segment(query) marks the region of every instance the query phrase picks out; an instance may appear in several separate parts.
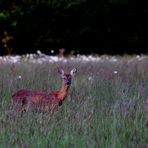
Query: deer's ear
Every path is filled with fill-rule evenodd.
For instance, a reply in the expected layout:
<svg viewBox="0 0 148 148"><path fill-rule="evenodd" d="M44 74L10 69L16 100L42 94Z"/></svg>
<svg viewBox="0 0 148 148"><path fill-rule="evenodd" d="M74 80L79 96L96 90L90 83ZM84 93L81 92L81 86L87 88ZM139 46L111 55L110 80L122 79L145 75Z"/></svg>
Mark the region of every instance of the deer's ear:
<svg viewBox="0 0 148 148"><path fill-rule="evenodd" d="M64 75L64 70L62 69L58 69L58 73L62 76Z"/></svg>
<svg viewBox="0 0 148 148"><path fill-rule="evenodd" d="M75 69L77 68L75 68L71 70L70 73L73 77L74 76L77 70Z"/></svg>

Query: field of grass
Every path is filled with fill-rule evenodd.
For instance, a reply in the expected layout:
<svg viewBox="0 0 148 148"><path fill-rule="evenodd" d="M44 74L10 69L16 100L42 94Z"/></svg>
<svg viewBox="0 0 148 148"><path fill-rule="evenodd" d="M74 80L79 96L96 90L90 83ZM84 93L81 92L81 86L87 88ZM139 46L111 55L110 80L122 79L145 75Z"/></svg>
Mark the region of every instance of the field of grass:
<svg viewBox="0 0 148 148"><path fill-rule="evenodd" d="M80 148L126 148L143 148L148 147L148 123L147 125L148 117L148 57L140 60L135 57L118 57L118 61L112 62L108 60L98 61L75 61L75 60L64 62L53 62L55 63L45 62L41 64L37 63L33 63L21 62L13 64L9 63L0 63L0 148L7 148L11 147L24 148ZM54 90L59 88L61 83L60 77L57 71L58 66L62 68L66 71L70 71L73 67L77 67L77 73L73 79L69 93L62 106L59 107L58 110L52 113L34 112L29 111L21 113L17 113L13 108L11 101L11 96L17 89L24 88L39 90Z"/></svg>

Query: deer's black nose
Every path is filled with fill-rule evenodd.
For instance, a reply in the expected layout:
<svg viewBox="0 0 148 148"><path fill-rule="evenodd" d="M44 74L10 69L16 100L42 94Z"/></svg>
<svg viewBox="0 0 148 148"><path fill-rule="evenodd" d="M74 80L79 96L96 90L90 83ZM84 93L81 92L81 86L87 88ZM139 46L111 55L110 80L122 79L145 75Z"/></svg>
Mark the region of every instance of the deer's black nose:
<svg viewBox="0 0 148 148"><path fill-rule="evenodd" d="M68 80L67 85L70 85L71 83L71 81L69 81Z"/></svg>

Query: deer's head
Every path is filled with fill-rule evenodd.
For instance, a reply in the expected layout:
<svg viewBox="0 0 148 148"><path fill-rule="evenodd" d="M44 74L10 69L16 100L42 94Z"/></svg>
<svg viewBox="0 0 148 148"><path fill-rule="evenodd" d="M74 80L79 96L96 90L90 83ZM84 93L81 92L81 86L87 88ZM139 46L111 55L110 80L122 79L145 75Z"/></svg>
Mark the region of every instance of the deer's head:
<svg viewBox="0 0 148 148"><path fill-rule="evenodd" d="M65 85L70 86L72 78L75 74L76 72L76 68L73 69L69 72L71 73L66 74L68 73L65 73L63 69L58 69L58 71L61 76L61 77L63 80L65 84Z"/></svg>

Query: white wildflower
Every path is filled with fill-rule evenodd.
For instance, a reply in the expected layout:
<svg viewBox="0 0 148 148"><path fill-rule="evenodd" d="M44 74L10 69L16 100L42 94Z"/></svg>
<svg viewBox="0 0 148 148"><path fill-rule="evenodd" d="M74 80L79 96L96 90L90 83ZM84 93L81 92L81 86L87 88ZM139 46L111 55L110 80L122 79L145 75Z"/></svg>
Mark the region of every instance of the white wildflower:
<svg viewBox="0 0 148 148"><path fill-rule="evenodd" d="M54 50L51 50L52 55L54 52Z"/></svg>
<svg viewBox="0 0 148 148"><path fill-rule="evenodd" d="M20 75L17 77L20 79L23 77Z"/></svg>
<svg viewBox="0 0 148 148"><path fill-rule="evenodd" d="M140 55L135 56L139 59L140 57Z"/></svg>
<svg viewBox="0 0 148 148"><path fill-rule="evenodd" d="M37 50L37 54L39 55L43 55L42 54L40 50Z"/></svg>
<svg viewBox="0 0 148 148"><path fill-rule="evenodd" d="M92 80L92 76L89 76L88 79L89 81Z"/></svg>
<svg viewBox="0 0 148 148"><path fill-rule="evenodd" d="M117 74L118 72L119 71L114 71L114 74Z"/></svg>

